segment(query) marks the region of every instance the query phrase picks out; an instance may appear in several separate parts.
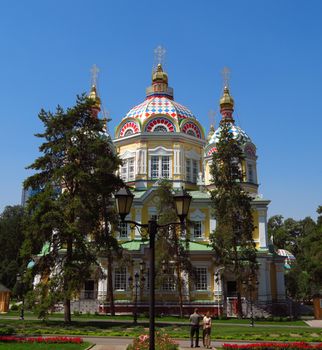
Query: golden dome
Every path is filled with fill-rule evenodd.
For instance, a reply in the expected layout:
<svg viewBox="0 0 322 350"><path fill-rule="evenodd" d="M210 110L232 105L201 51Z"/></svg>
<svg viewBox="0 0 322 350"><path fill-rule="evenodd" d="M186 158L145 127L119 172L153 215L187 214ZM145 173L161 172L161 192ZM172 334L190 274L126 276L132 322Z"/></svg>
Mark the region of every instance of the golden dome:
<svg viewBox="0 0 322 350"><path fill-rule="evenodd" d="M234 106L234 99L230 96L229 89L227 86L225 86L223 95L220 100L220 107L229 107L233 108Z"/></svg>
<svg viewBox="0 0 322 350"><path fill-rule="evenodd" d="M161 64L158 64L156 71L153 72L152 77L152 82L162 82L166 84L168 84L168 77L167 73L163 71L162 66Z"/></svg>
<svg viewBox="0 0 322 350"><path fill-rule="evenodd" d="M95 101L95 106L99 108L100 108L101 101L97 93L97 90L95 85L92 85L91 90L88 96L91 99Z"/></svg>

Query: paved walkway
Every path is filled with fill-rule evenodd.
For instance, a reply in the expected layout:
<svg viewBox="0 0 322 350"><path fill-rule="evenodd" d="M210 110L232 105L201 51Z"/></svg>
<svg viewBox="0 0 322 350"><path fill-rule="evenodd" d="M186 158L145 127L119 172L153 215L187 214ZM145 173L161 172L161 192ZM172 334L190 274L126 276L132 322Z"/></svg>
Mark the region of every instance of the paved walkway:
<svg viewBox="0 0 322 350"><path fill-rule="evenodd" d="M322 320L309 320L305 321L309 326L318 328L322 328Z"/></svg>

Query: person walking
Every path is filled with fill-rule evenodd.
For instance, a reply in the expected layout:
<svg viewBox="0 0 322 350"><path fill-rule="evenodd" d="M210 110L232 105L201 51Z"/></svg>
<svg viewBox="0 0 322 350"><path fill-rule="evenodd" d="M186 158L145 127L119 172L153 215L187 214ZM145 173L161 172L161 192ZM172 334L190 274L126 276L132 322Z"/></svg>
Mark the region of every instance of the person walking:
<svg viewBox="0 0 322 350"><path fill-rule="evenodd" d="M200 347L199 344L199 325L201 317L198 312L198 308L195 308L193 314L191 314L189 319L190 321L190 327L191 325L190 331L191 347L193 347L193 339L195 335L195 347Z"/></svg>
<svg viewBox="0 0 322 350"><path fill-rule="evenodd" d="M203 320L203 346L209 349L211 348L210 343L211 345L211 328L212 324L210 315L209 310L204 317Z"/></svg>

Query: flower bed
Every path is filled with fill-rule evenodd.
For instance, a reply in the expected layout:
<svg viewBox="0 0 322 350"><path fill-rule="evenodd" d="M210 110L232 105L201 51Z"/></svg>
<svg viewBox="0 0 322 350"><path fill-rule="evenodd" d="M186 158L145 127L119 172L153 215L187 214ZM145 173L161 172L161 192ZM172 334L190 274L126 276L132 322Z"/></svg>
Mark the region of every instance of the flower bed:
<svg viewBox="0 0 322 350"><path fill-rule="evenodd" d="M285 350L283 349L290 350L303 350L307 349L318 350L322 349L322 343L314 345L309 344L304 342L292 342L288 343L261 343L245 344L241 345L237 344L224 344L223 347L226 350L240 350L238 349L247 350Z"/></svg>
<svg viewBox="0 0 322 350"><path fill-rule="evenodd" d="M174 340L169 337L169 335L163 332L156 332L155 335L155 350L177 350L179 349L178 345ZM133 340L133 344L130 344L127 348L127 350L148 350L149 348L149 335L145 334L141 335Z"/></svg>
<svg viewBox="0 0 322 350"><path fill-rule="evenodd" d="M0 342L12 342L33 343L67 343L80 344L83 342L82 338L78 337L29 337L9 336L0 336Z"/></svg>

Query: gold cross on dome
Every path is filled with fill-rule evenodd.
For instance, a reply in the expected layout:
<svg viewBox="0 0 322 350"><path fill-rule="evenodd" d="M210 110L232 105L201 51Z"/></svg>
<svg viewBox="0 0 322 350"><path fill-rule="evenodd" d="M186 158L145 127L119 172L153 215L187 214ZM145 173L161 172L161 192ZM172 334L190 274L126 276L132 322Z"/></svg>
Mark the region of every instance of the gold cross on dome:
<svg viewBox="0 0 322 350"><path fill-rule="evenodd" d="M167 50L160 45L158 47L154 49L155 61L156 65L165 63L164 62L165 55L166 51Z"/></svg>
<svg viewBox="0 0 322 350"><path fill-rule="evenodd" d="M228 67L224 67L222 71L223 81L224 87L229 87L230 73L231 73Z"/></svg>
<svg viewBox="0 0 322 350"><path fill-rule="evenodd" d="M99 72L99 68L95 65L97 64L94 64L91 69L90 72L91 70L92 85L95 85L96 87L98 74Z"/></svg>

